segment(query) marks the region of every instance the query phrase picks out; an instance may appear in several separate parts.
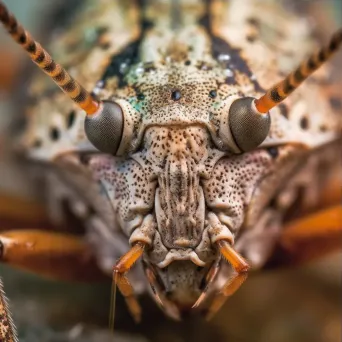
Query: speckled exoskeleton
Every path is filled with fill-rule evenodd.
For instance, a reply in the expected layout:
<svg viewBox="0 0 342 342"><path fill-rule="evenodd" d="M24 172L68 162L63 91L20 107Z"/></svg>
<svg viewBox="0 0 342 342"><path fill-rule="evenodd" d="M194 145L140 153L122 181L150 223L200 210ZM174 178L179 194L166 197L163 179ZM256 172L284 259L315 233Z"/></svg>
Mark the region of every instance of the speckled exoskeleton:
<svg viewBox="0 0 342 342"><path fill-rule="evenodd" d="M38 100L29 109L27 124L20 147L26 159L34 164L43 183L51 219L62 225L64 218L64 202L68 203L69 210L84 224L84 238L102 270L113 275L134 317L139 320L141 311L133 294L145 291L149 282L154 298L167 314L176 319L191 309L205 310L209 318L246 279L249 268L259 269L267 263L283 233L284 225L294 207L303 211L319 206L324 191L338 167L336 153L339 147L341 126L341 96L326 86L331 70L326 66L297 89L299 85L336 51L342 40L342 30L334 35L329 44L301 64L307 54L317 47L308 22L270 2L266 5L261 1L131 1L98 0L86 2L72 19L72 24L52 45L50 50L58 64L23 29L0 1L0 18L13 37L30 55L32 60L60 86L65 95L45 76L37 75L30 88L31 95ZM19 237L31 238L39 245L39 235L21 233L4 236L4 251ZM142 262L125 276L139 258ZM78 248L69 243L70 253Z"/></svg>

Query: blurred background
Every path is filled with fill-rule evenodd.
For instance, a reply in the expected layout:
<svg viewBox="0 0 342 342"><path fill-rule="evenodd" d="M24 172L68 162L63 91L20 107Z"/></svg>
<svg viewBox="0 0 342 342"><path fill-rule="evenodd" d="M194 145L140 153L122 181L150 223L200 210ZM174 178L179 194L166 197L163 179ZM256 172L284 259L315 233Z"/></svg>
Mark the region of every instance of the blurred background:
<svg viewBox="0 0 342 342"><path fill-rule="evenodd" d="M71 284L51 281L0 265L0 275L3 279L15 321L18 327L21 342L38 342L151 341L179 342L188 341L242 341L262 342L266 341L285 342L291 341L310 342L341 342L341 277L342 255L336 254L317 262L298 268L253 274L239 291L226 304L216 317L209 323L198 317L192 317L181 323L172 322L165 317L148 297L142 298L143 314L142 324L136 326L128 314L121 297L118 298L114 339L107 331L109 304L110 282L101 285ZM6 149L6 134L9 124L15 120L20 128L22 113L25 103L23 90L28 82L31 73L36 71L24 55L0 29L0 191L30 198L32 192L21 170L15 167L12 156ZM54 9L63 5L68 0L38 1L6 0L21 22L40 40L47 41L50 29L54 26ZM331 27L342 23L342 0L287 0L287 5L297 7L302 14L310 17L321 28L323 37L332 31Z"/></svg>

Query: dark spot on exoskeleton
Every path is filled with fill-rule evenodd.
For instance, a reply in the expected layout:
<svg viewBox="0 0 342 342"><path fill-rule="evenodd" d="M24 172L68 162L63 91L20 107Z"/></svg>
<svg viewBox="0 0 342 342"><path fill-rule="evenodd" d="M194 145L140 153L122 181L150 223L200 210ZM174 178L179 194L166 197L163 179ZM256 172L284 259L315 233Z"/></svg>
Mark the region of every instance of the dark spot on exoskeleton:
<svg viewBox="0 0 342 342"><path fill-rule="evenodd" d="M251 34L246 36L247 41L252 43L256 41L257 37L258 36L254 35Z"/></svg>
<svg viewBox="0 0 342 342"><path fill-rule="evenodd" d="M52 127L50 130L50 136L51 140L56 141L60 138L60 130L57 128L56 127Z"/></svg>
<svg viewBox="0 0 342 342"><path fill-rule="evenodd" d="M281 115L282 115L286 118L288 118L288 110L285 104L282 103L278 105L279 111L280 109Z"/></svg>
<svg viewBox="0 0 342 342"><path fill-rule="evenodd" d="M271 147L267 149L267 151L272 158L274 159L278 157L279 153L279 151L277 147Z"/></svg>
<svg viewBox="0 0 342 342"><path fill-rule="evenodd" d="M324 62L326 59L325 52L326 51L322 50L318 53L318 59L320 62Z"/></svg>
<svg viewBox="0 0 342 342"><path fill-rule="evenodd" d="M247 22L251 25L255 27L259 27L260 26L260 22L259 19L252 17L251 17L247 19Z"/></svg>
<svg viewBox="0 0 342 342"><path fill-rule="evenodd" d="M88 155L84 154L80 154L79 159L80 163L83 165L89 165L90 159L91 161L91 157Z"/></svg>
<svg viewBox="0 0 342 342"><path fill-rule="evenodd" d="M301 128L304 130L308 129L309 123L309 121L307 117L305 116L301 118L300 123Z"/></svg>
<svg viewBox="0 0 342 342"><path fill-rule="evenodd" d="M139 101L143 101L145 99L145 95L143 93L139 93L137 94L137 98Z"/></svg>
<svg viewBox="0 0 342 342"><path fill-rule="evenodd" d="M101 49L106 50L108 50L109 49L111 45L110 42L101 42L99 45Z"/></svg>
<svg viewBox="0 0 342 342"><path fill-rule="evenodd" d="M213 99L217 97L217 91L215 90L211 90L209 93L209 97L211 97Z"/></svg>
<svg viewBox="0 0 342 342"><path fill-rule="evenodd" d="M40 148L42 145L42 140L37 138L38 139L34 139L36 140L34 141L32 146L34 147L32 148Z"/></svg>
<svg viewBox="0 0 342 342"><path fill-rule="evenodd" d="M100 36L109 31L109 28L106 26L99 26L96 30L98 36Z"/></svg>
<svg viewBox="0 0 342 342"><path fill-rule="evenodd" d="M181 98L181 92L179 90L175 90L173 91L172 91L171 95L171 99L175 101L179 101Z"/></svg>
<svg viewBox="0 0 342 342"><path fill-rule="evenodd" d="M76 118L76 114L75 110L72 110L67 117L67 120L66 125L67 123L67 128L71 128L72 127L74 123Z"/></svg>
<svg viewBox="0 0 342 342"><path fill-rule="evenodd" d="M342 110L342 99L335 97L331 97L330 99L329 97L329 102L331 107L335 110Z"/></svg>
<svg viewBox="0 0 342 342"><path fill-rule="evenodd" d="M326 132L328 128L327 127L326 125L322 124L321 126L320 124L319 130L322 132Z"/></svg>

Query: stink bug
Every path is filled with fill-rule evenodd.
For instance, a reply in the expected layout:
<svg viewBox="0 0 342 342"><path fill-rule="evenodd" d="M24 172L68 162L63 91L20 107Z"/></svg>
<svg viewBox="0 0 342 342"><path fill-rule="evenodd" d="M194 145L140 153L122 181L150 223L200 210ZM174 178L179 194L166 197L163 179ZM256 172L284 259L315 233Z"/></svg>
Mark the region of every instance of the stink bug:
<svg viewBox="0 0 342 342"><path fill-rule="evenodd" d="M50 50L58 56L68 50L71 56L60 64L23 28L0 0L0 20L7 31L32 59L62 90L55 89L47 77L37 77L32 84L32 94L39 96L39 101L31 107L22 141L17 148L25 160L39 170L39 180L44 187L51 219L61 226L67 225L62 204L66 202L72 214L82 221L84 230L82 238L57 232L30 230L2 231L2 261L47 275L79 280L102 276L102 272L112 275L135 320L141 320L141 310L135 295L135 285L128 275L134 263L141 261L131 273L144 274L143 290L150 289L154 299L167 315L175 319L190 311L200 311L210 319L246 279L249 270L302 261L316 254L324 236L326 250L336 249L336 238L341 236L340 207L308 217L303 215L334 201L339 194L329 192L338 167L335 155L339 148L341 123L339 94L326 96L321 79L306 80L337 51L342 41L342 29L338 30L326 45L308 58L295 58L292 40L307 37L308 32L291 16L281 34L268 21L271 15L267 9L261 10L258 2L251 2L247 8L239 1L175 2L155 1L126 4L111 0L101 0L94 6L87 4L75 18L73 38L63 37ZM90 18L95 31L91 42L81 40ZM301 220L286 226L295 205ZM273 43L272 33L279 37L279 45ZM120 21L119 12L127 15L125 22ZM54 266L46 258L47 254L53 256ZM336 105L331 106L328 99L334 99ZM321 175L322 164L327 172Z"/></svg>

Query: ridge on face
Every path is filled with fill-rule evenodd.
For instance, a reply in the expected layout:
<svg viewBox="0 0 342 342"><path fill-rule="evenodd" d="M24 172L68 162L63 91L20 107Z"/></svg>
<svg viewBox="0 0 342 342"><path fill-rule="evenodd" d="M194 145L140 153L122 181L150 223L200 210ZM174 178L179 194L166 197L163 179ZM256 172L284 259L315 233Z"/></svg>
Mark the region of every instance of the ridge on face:
<svg viewBox="0 0 342 342"><path fill-rule="evenodd" d="M158 229L164 245L168 248L195 248L201 240L204 227L205 203L202 185L202 178L210 175L215 164L222 154L215 150L206 128L194 125L195 126L173 126L149 127L145 134L143 151L133 154L132 158L143 166L148 178L157 179L158 187L155 194L154 209L158 225ZM151 167L151 173L147 170Z"/></svg>

